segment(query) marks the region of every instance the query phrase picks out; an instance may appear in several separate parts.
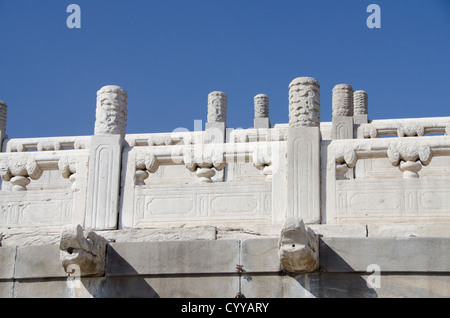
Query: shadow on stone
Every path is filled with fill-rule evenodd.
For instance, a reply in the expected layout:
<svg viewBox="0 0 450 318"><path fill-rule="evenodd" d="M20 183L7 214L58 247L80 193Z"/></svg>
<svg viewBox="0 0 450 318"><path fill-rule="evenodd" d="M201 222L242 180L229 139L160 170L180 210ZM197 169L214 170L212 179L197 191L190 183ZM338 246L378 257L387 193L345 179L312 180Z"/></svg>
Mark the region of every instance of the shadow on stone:
<svg viewBox="0 0 450 318"><path fill-rule="evenodd" d="M128 262L117 253L111 245L107 245L106 277L104 285L99 294L93 297L116 298L158 298L160 297L156 291L151 287L143 277L139 276L139 274Z"/></svg>
<svg viewBox="0 0 450 318"><path fill-rule="evenodd" d="M355 272L352 267L329 246L324 241L320 240L320 267L319 272L302 274L295 277L296 281L307 291L314 297L323 298L378 298L376 290L368 285L366 279L361 276L366 275L370 275L370 273Z"/></svg>

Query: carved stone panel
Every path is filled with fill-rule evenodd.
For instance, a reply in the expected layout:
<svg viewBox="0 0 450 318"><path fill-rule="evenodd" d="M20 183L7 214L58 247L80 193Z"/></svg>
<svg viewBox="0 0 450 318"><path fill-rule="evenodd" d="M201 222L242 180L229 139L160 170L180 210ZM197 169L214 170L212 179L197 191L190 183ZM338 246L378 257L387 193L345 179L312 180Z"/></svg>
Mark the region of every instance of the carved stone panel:
<svg viewBox="0 0 450 318"><path fill-rule="evenodd" d="M72 222L73 218L73 194L71 190L57 189L49 190L18 192L0 191L0 227L30 227L47 226L45 227L60 226Z"/></svg>
<svg viewBox="0 0 450 318"><path fill-rule="evenodd" d="M318 127L298 127L296 128L290 128L288 132L288 148L287 152L288 162L288 171L287 176L288 184L288 217L295 217L303 219L305 223L315 223L320 221L320 132Z"/></svg>
<svg viewBox="0 0 450 318"><path fill-rule="evenodd" d="M379 180L375 183L374 180L344 180L336 182L336 206L327 208L329 214L327 219L332 220L338 223L355 222L377 222L381 223L386 222L434 222L437 220L450 219L450 212L447 210L450 203L450 190L446 190L446 185L449 181L449 178L435 179L431 182L425 179L401 179ZM331 215L335 211L334 217Z"/></svg>
<svg viewBox="0 0 450 318"><path fill-rule="evenodd" d="M246 219L253 220L268 221L271 216L271 183L250 183L245 185L234 183L225 183L209 184L195 183L183 185L156 185L149 188L136 188L134 205L133 226L138 227L154 226L158 222L181 222L212 221L241 220Z"/></svg>
<svg viewBox="0 0 450 318"><path fill-rule="evenodd" d="M122 140L119 135L112 135L110 136L93 136L89 164L89 171L86 220L85 227L88 229L112 229L116 228L119 202L119 193L121 166L121 160Z"/></svg>

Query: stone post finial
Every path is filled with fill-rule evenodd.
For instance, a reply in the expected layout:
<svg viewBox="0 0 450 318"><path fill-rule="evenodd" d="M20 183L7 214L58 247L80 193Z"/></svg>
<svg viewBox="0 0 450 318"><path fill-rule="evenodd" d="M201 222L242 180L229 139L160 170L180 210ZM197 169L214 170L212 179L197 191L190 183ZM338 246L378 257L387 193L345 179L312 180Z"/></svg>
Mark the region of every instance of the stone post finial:
<svg viewBox="0 0 450 318"><path fill-rule="evenodd" d="M208 109L207 122L210 123L218 122L222 122L226 123L227 113L227 96L224 92L218 91L214 91L208 94Z"/></svg>
<svg viewBox="0 0 450 318"><path fill-rule="evenodd" d="M333 117L338 116L342 116L349 117L353 116L353 89L351 85L345 84L339 84L333 87L332 94L332 113Z"/></svg>
<svg viewBox="0 0 450 318"><path fill-rule="evenodd" d="M126 132L127 110L127 93L121 87L114 85L109 85L101 88L97 93L97 106L96 110L95 135L102 135L119 134L124 137Z"/></svg>
<svg viewBox="0 0 450 318"><path fill-rule="evenodd" d="M367 115L368 113L368 97L367 93L363 90L358 90L353 93L353 102L354 114L357 115Z"/></svg>
<svg viewBox="0 0 450 318"><path fill-rule="evenodd" d="M7 104L3 101L0 100L0 132L1 130L4 134L6 132L7 116Z"/></svg>
<svg viewBox="0 0 450 318"><path fill-rule="evenodd" d="M270 128L269 113L269 98L267 95L263 94L259 94L254 97L254 128Z"/></svg>
<svg viewBox="0 0 450 318"><path fill-rule="evenodd" d="M364 124L368 123L368 96L366 92L362 90L358 90L353 93L353 97L354 123L357 124Z"/></svg>
<svg viewBox="0 0 450 318"><path fill-rule="evenodd" d="M300 126L313 127L320 127L320 84L313 77L300 77L293 80L289 85L289 127L296 127Z"/></svg>
<svg viewBox="0 0 450 318"><path fill-rule="evenodd" d="M255 118L268 118L269 116L269 98L267 95L263 94L259 94L254 97L254 104Z"/></svg>

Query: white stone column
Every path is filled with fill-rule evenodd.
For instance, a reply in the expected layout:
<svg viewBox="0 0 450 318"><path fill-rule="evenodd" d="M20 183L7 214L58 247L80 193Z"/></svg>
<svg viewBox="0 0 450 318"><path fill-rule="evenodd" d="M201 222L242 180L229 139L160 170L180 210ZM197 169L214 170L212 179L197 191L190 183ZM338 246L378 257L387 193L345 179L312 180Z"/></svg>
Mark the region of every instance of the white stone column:
<svg viewBox="0 0 450 318"><path fill-rule="evenodd" d="M227 116L227 96L224 92L216 91L212 91L208 96L208 107L207 122L205 126L206 134L205 138L205 142L210 143L221 143L225 141L226 122Z"/></svg>
<svg viewBox="0 0 450 318"><path fill-rule="evenodd" d="M101 88L97 93L97 103L95 129L95 133L91 141L89 167L88 188L87 209L85 223L85 228L95 230L116 229L118 220L119 196L122 149L126 129L127 107L127 94L120 86L110 85Z"/></svg>
<svg viewBox="0 0 450 318"><path fill-rule="evenodd" d="M353 93L353 104L354 114L353 116L354 124L364 124L368 123L368 96L366 92L362 90L358 90Z"/></svg>
<svg viewBox="0 0 450 318"><path fill-rule="evenodd" d="M269 98L267 95L263 94L259 94L254 97L254 127L255 129L262 128L270 128L269 113Z"/></svg>
<svg viewBox="0 0 450 318"><path fill-rule="evenodd" d="M227 136L226 138L227 130L226 126L227 114L227 97L226 93L219 91L214 91L208 94L208 106L207 121L205 125L204 143L207 144L222 143L226 142ZM222 181L224 180L225 173L223 169L218 170L214 168L205 168L208 170L203 171L201 167L198 167L197 175L201 180Z"/></svg>
<svg viewBox="0 0 450 318"><path fill-rule="evenodd" d="M7 138L6 132L7 116L7 104L3 101L0 100L0 151L1 153L2 149L3 140Z"/></svg>
<svg viewBox="0 0 450 318"><path fill-rule="evenodd" d="M350 85L346 84L338 84L333 88L332 95L332 139L353 139L353 89Z"/></svg>
<svg viewBox="0 0 450 318"><path fill-rule="evenodd" d="M303 219L305 223L316 223L320 222L320 85L314 78L308 77L300 77L293 80L289 86L289 124L287 144L287 163L288 167L287 172L288 201L287 208L287 217L293 217Z"/></svg>

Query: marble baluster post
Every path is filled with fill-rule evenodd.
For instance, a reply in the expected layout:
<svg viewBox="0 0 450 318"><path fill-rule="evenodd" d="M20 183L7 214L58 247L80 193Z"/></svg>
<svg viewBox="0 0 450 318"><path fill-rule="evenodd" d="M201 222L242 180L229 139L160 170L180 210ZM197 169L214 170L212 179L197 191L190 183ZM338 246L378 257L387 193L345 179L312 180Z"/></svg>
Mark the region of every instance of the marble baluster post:
<svg viewBox="0 0 450 318"><path fill-rule="evenodd" d="M87 209L85 223L85 228L95 230L116 229L118 224L119 194L121 169L122 149L126 130L127 108L127 94L120 86L110 85L101 88L97 93L97 101L95 131L92 137L91 143L89 167Z"/></svg>
<svg viewBox="0 0 450 318"><path fill-rule="evenodd" d="M293 80L289 86L289 123L287 145L287 156L288 178L287 182L288 192L287 217L293 217L303 219L305 223L320 223L320 126L320 83L311 77L300 77Z"/></svg>
<svg viewBox="0 0 450 318"><path fill-rule="evenodd" d="M262 128L270 128L269 113L269 98L267 95L263 94L259 94L254 97L254 127L255 129Z"/></svg>
<svg viewBox="0 0 450 318"><path fill-rule="evenodd" d="M353 89L350 85L346 84L339 84L334 87L332 93L332 140L341 139L353 139Z"/></svg>

